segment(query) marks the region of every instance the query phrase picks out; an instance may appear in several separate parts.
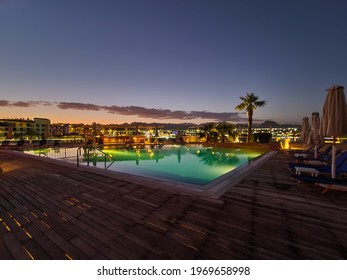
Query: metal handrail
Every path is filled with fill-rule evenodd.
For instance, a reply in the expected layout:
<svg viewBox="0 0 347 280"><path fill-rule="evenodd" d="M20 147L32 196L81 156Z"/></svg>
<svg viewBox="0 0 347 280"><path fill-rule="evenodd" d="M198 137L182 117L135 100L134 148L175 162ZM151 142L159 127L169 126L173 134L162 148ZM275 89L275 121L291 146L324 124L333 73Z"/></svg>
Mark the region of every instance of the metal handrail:
<svg viewBox="0 0 347 280"><path fill-rule="evenodd" d="M80 157L82 154L82 150L83 148L86 152L87 150L87 166L89 166L90 162L90 151L93 151L94 155L96 150L103 154L104 156L104 168L107 169L117 160L115 159L114 159L112 155L109 154L104 152L101 148L105 146L102 145L84 145L86 146L82 146L77 149L77 167L81 166L80 165ZM108 166L107 163L107 158L111 159L111 162Z"/></svg>

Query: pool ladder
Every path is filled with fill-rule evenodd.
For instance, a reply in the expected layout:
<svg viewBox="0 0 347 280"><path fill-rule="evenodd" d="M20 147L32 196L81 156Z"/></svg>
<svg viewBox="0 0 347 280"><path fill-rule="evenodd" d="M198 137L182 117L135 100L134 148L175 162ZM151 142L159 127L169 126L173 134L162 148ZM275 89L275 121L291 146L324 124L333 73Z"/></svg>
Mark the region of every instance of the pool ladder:
<svg viewBox="0 0 347 280"><path fill-rule="evenodd" d="M101 152L99 153L103 154L104 168L107 169L115 162L115 160L112 155L106 153L100 148L104 146L94 145L88 145L86 146L82 146L77 149L77 167L79 167L81 162L80 158L81 156L85 158L87 162L87 166L89 166L91 161L94 165L95 164L97 159L97 155L96 151ZM111 163L107 164L108 163L107 159L111 159ZM84 152L82 155L82 150L84 150Z"/></svg>

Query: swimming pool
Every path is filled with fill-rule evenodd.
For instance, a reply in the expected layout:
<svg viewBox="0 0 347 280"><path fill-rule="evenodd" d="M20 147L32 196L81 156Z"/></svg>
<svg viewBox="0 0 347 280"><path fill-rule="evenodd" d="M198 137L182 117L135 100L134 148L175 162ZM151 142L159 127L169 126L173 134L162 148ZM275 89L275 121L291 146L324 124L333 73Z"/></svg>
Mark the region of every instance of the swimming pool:
<svg viewBox="0 0 347 280"><path fill-rule="evenodd" d="M164 145L166 146L142 149L117 149L89 150L89 155L87 149L81 150L80 163L83 165L88 165L105 169L105 158L107 162L108 169L111 170L128 174L136 175L202 186L206 185L226 174L242 166L248 165L249 162L261 155L261 152L255 151L245 151L238 149L210 147L203 147L200 145L181 146L177 145ZM76 156L77 148L73 150L69 149L60 149L53 151L48 150L43 154L49 157L60 158L59 153L65 154L65 158L70 158L66 155ZM112 163L111 156L115 162ZM105 154L109 155L106 158Z"/></svg>

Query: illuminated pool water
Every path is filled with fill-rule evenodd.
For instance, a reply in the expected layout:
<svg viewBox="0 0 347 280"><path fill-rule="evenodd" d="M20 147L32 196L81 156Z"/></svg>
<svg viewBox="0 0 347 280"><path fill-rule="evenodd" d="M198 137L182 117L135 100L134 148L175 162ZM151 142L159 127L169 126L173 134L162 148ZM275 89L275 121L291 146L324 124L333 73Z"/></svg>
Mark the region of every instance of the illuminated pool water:
<svg viewBox="0 0 347 280"><path fill-rule="evenodd" d="M203 186L237 168L246 165L248 162L261 155L260 152L243 151L239 149L217 148L197 146L175 146L167 145L167 146L142 149L106 149L101 151L95 150L89 150L89 165L101 168L105 168L105 158L107 161L106 166L110 165L108 169L124 173L168 180L176 181ZM47 149L46 156L60 158L58 153L75 156L77 149L71 150L56 149L55 151ZM81 151L80 163L87 166L87 150ZM113 164L109 157L105 157L104 153L111 156L115 160Z"/></svg>

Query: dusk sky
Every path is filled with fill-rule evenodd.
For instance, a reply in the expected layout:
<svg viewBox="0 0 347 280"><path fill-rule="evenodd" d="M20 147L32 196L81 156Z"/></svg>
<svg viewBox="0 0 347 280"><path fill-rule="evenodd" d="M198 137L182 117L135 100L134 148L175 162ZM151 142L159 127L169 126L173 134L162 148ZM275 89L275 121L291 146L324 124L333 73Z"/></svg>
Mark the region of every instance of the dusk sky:
<svg viewBox="0 0 347 280"><path fill-rule="evenodd" d="M20 117L25 118L41 117L48 118L53 122L88 123L96 122L106 124L138 121L149 122L191 122L200 123L223 120L233 122L246 122L246 115L233 109L242 101L238 98L252 92L267 103L266 107L255 110L254 119L258 121L271 120L281 123L301 123L303 117L310 116L313 111L321 112L328 88L336 84L347 87L347 1L327 0L260 1L252 0L0 0L0 118Z"/></svg>

